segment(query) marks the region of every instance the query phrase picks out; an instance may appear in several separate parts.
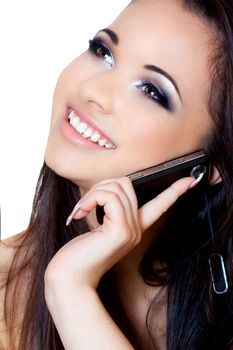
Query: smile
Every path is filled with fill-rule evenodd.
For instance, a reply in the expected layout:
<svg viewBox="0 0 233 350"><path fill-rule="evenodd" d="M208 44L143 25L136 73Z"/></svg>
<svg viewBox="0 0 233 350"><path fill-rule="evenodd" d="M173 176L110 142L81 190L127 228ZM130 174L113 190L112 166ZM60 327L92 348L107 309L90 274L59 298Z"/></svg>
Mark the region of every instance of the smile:
<svg viewBox="0 0 233 350"><path fill-rule="evenodd" d="M117 147L113 144L103 136L100 132L96 130L85 122L81 120L81 118L76 114L74 110L71 110L71 111L68 116L68 119L71 126L84 138L100 146L109 149L113 149Z"/></svg>

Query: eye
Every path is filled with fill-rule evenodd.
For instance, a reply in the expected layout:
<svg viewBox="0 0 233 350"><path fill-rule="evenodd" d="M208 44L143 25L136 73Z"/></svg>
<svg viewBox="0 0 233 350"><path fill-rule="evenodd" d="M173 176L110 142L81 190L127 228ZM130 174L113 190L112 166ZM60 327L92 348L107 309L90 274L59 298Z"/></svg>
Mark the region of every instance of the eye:
<svg viewBox="0 0 233 350"><path fill-rule="evenodd" d="M89 51L99 58L105 61L112 67L114 63L114 60L112 55L109 49L104 45L100 39L96 38L89 40Z"/></svg>
<svg viewBox="0 0 233 350"><path fill-rule="evenodd" d="M160 104L162 106L167 109L171 109L168 97L158 89L155 85L150 82L146 81L141 81L140 84L138 84L136 85L137 89L141 90L142 93L153 101Z"/></svg>

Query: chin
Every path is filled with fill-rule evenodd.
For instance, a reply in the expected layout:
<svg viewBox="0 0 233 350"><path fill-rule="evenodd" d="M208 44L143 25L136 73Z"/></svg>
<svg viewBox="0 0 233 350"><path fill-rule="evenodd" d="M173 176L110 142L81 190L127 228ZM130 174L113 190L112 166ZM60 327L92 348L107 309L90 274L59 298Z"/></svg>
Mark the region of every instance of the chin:
<svg viewBox="0 0 233 350"><path fill-rule="evenodd" d="M46 165L58 175L65 178L69 180L73 179L75 173L77 176L77 171L75 171L72 160L67 156L67 152L66 152L60 148L53 145L49 142L48 143L45 152L44 160L45 160Z"/></svg>
<svg viewBox="0 0 233 350"><path fill-rule="evenodd" d="M65 178L70 180L70 174L69 169L65 168L63 163L56 158L58 157L49 157L46 153L44 159L47 166L58 175Z"/></svg>
<svg viewBox="0 0 233 350"><path fill-rule="evenodd" d="M119 162L115 161L113 163L112 157L108 156L108 151L104 152L94 152L84 149L79 148L67 142L56 132L51 132L50 134L45 152L45 162L49 168L53 170L56 174L69 180L78 185L84 189L88 189L98 182L108 178L113 178L125 175L121 170L122 170L119 166Z"/></svg>
<svg viewBox="0 0 233 350"><path fill-rule="evenodd" d="M54 147L48 144L46 148L44 160L45 160L46 165L58 175L71 181L84 189L88 189L96 183L104 178L104 174L95 174L94 178L93 175L94 174L87 161L84 161L84 159L77 159L77 157L71 153L67 153L63 146L59 151L59 147ZM84 168L84 164L86 165Z"/></svg>

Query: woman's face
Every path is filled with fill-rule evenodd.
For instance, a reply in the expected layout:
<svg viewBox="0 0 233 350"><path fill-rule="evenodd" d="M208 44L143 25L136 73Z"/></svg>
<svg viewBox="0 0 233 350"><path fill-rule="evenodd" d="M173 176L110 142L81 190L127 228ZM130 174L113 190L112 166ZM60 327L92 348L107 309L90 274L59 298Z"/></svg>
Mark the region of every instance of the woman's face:
<svg viewBox="0 0 233 350"><path fill-rule="evenodd" d="M123 11L120 15L108 28L97 33L88 50L70 64L62 73L58 81L54 97L50 132L45 157L46 163L57 173L77 183L85 190L95 183L105 178L123 176L135 171L202 148L204 138L210 129L211 121L208 112L209 63L211 31L200 19L183 9L178 1L170 0L138 0ZM72 114L71 125L68 116Z"/></svg>

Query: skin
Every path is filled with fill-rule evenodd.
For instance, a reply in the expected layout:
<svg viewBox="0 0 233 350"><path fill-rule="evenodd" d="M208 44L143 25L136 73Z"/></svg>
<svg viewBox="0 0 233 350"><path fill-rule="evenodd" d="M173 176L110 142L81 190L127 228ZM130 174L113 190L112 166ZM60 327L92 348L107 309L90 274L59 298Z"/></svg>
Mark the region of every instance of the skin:
<svg viewBox="0 0 233 350"><path fill-rule="evenodd" d="M175 1L155 1L138 1L129 7L108 27L119 35L119 42L117 46L113 45L108 35L102 32L98 35L113 54L115 63L112 68L103 59L102 61L87 51L71 63L62 73L58 81L54 97L51 127L45 157L47 164L59 174L74 181L86 192L94 184L106 178L120 177L135 171L190 152L201 148L211 122L207 111L208 73L209 40L210 32L200 20L189 13L183 11ZM118 148L110 151L103 150L93 151L87 150L69 143L61 136L60 125L69 105L81 110L91 117L114 142ZM145 78L160 83L169 90L175 109L172 114L135 89L134 85L138 80ZM182 97L182 103L172 84L160 74L147 71L142 67L146 64L153 64L163 69L175 78Z"/></svg>
<svg viewBox="0 0 233 350"><path fill-rule="evenodd" d="M209 83L208 59L211 51L212 32L201 20L190 13L184 11L177 1L151 0L143 1L139 0L125 9L120 15L108 28L114 31L120 39L118 45L114 45L106 32L98 32L98 38L102 40L112 55L98 57L87 51L69 65L61 74L55 91L50 133L45 157L47 164L59 174L70 179L79 185L84 196L80 208L73 216L77 219L86 216L94 229L81 237L77 237L62 248L49 264L45 275L46 297L47 303L63 342L68 349L83 348L90 348L94 344L96 349L112 348L131 349L132 347L107 314L96 293L96 288L101 277L110 269L117 290L123 306L145 348L148 339L143 334L148 303L159 290L145 285L139 276L137 268L144 253L154 235L161 216L178 197L188 189L193 180L189 178L181 180L156 198L138 210L135 195L130 181L124 175L198 149L202 148L203 142L211 127L211 121L207 108L207 99ZM89 150L70 143L61 136L59 126L69 106L78 108L94 119L115 144L116 148L112 150ZM160 84L168 90L174 109L169 111L136 89L135 82L144 78ZM166 294L160 294L161 311L158 317L156 335L158 348L165 349L164 332L165 328ZM143 69L144 64L153 64L165 70L175 79L180 92L181 98L169 80L160 74ZM99 226L91 215L97 204L104 205L106 214L103 225ZM93 330L91 339L87 339L83 334L91 328ZM67 286L61 291L59 287L61 284Z"/></svg>
<svg viewBox="0 0 233 350"><path fill-rule="evenodd" d="M73 239L58 252L49 264L45 274L45 297L51 314L66 349L132 349L131 345L108 315L97 295L96 288L102 276L111 269L111 274L123 306L145 348L147 340L143 334L148 303L159 290L145 285L138 273L138 265L145 251L156 233L157 226L162 224L160 218L166 211L190 186L194 179L190 178L182 179L138 210L136 197L131 182L125 175L135 171L202 148L204 139L208 134L212 125L207 106L207 100L210 77L207 63L211 52L212 31L201 20L181 7L180 3L173 0L138 0L123 11L120 15L108 28L114 31L120 39L118 45L114 45L107 33L101 31L98 35L113 56L98 57L89 51L85 52L68 66L59 77L54 96L50 131L44 160L55 172L79 185L83 196L80 208L74 215L75 220L85 216L93 229L84 235ZM60 127L69 106L80 110L94 120L117 147L113 150L101 149L93 150L78 146L70 142L62 135ZM172 112L167 110L140 90L135 88L135 83L142 79L146 79L167 89L173 106ZM161 310L156 332L158 349L165 349L164 339L166 300L164 293L160 298ZM152 64L161 68L171 75L177 83L180 93L181 99L172 83L160 74L143 69L144 64ZM104 205L106 214L103 225L99 226L93 214L97 204ZM85 335L91 330L91 338Z"/></svg>

